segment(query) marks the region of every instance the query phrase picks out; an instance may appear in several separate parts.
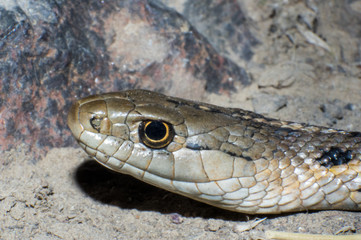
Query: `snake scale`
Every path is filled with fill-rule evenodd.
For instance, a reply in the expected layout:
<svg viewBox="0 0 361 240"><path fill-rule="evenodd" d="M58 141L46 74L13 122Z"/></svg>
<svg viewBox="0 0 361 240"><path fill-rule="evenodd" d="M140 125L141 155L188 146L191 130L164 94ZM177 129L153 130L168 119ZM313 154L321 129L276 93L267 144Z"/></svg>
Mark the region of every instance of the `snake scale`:
<svg viewBox="0 0 361 240"><path fill-rule="evenodd" d="M68 124L74 136L84 150L101 164L115 171L130 175L145 182L214 206L234 211L251 214L274 214L297 211L334 209L361 210L361 132L351 132L271 119L252 112L234 108L224 108L208 104L171 97L145 90L129 90L121 92L90 96L73 103L68 116Z"/></svg>

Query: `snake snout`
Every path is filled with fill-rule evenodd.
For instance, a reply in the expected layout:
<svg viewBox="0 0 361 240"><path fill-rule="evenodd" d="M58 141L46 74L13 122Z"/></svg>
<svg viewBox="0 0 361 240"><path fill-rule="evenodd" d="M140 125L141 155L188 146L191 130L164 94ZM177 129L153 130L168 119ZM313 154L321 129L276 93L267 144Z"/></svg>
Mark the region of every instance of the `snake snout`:
<svg viewBox="0 0 361 240"><path fill-rule="evenodd" d="M80 138L80 135L83 129L80 123L79 122L79 103L77 102L75 102L71 107L68 114L68 120L67 118L68 126L72 133L77 140Z"/></svg>

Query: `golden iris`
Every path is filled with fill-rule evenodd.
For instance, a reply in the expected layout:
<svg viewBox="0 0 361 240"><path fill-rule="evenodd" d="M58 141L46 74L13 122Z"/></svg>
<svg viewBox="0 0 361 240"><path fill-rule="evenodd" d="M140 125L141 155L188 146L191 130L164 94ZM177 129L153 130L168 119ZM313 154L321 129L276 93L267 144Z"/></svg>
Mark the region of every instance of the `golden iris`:
<svg viewBox="0 0 361 240"><path fill-rule="evenodd" d="M141 122L141 123L139 127L139 136L141 141L148 147L157 149L166 147L173 140L174 134L174 130L172 126L172 125L162 121L154 120L148 120Z"/></svg>

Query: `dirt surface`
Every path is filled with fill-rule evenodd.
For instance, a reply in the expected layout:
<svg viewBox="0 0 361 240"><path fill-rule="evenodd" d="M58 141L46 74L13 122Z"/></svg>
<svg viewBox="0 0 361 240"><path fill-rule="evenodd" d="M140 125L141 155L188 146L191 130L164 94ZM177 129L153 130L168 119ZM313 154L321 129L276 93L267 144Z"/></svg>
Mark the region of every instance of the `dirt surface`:
<svg viewBox="0 0 361 240"><path fill-rule="evenodd" d="M255 216L225 211L149 186L130 177L110 172L89 159L79 147L69 148L54 148L43 158L34 160L27 145L19 145L11 150L0 154L0 239L265 239L265 230L326 234L334 234L342 229L348 234L361 234L361 212L328 211L269 216L259 215ZM247 21L251 23L249 30L259 42L252 48L252 52L240 56L234 44L223 44L225 26L220 25L213 32L206 28L198 28L222 55L243 66L252 78L252 84L247 87L235 84L237 89L231 94L218 94L206 92L193 98L218 105L248 109L271 117L361 132L361 89L360 32L361 6L360 1L258 1L245 0L240 5ZM162 1L186 16L196 11L198 18L188 18L195 27L201 21L217 23L186 1L167 1ZM239 230L245 224L264 217L268 218L253 228L243 232ZM175 88L170 88L167 94L180 95ZM243 42L243 47L251 43Z"/></svg>

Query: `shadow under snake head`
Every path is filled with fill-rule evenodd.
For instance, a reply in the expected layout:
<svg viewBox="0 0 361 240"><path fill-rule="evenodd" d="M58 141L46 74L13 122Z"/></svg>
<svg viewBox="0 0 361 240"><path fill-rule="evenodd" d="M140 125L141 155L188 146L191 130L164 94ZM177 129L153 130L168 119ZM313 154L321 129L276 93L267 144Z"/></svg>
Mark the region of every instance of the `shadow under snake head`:
<svg viewBox="0 0 361 240"><path fill-rule="evenodd" d="M212 105L170 97L158 93L142 90L130 90L128 91L91 96L80 100L71 107L68 117L68 124L74 136L84 150L101 164L117 172L128 174L153 185L219 207L234 211L249 213L265 213L272 214L291 211L333 209L361 210L361 133L348 132L266 118L260 115L240 109L223 108Z"/></svg>

